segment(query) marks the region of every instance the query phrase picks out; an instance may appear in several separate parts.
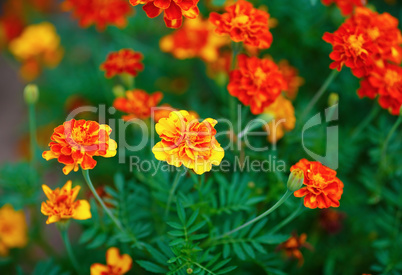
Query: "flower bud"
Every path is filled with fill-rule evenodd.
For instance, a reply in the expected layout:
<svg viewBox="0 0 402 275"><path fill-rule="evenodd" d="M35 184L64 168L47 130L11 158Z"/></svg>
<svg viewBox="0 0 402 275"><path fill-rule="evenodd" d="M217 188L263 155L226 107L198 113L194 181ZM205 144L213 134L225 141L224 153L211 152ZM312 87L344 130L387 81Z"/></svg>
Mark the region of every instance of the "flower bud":
<svg viewBox="0 0 402 275"><path fill-rule="evenodd" d="M193 273L193 269L191 268L189 268L185 271L187 271L187 274L192 274Z"/></svg>
<svg viewBox="0 0 402 275"><path fill-rule="evenodd" d="M37 85L33 84L29 84L25 87L24 92L24 99L27 104L35 104L37 101L39 97L39 91Z"/></svg>
<svg viewBox="0 0 402 275"><path fill-rule="evenodd" d="M113 93L115 96L116 97L124 97L125 93L125 91L124 87L120 85L117 85L113 87Z"/></svg>
<svg viewBox="0 0 402 275"><path fill-rule="evenodd" d="M298 190L302 187L304 180L304 174L303 170L299 169L296 169L292 170L290 175L289 176L287 184L287 187L289 191L294 192Z"/></svg>
<svg viewBox="0 0 402 275"><path fill-rule="evenodd" d="M339 101L339 95L336 93L331 93L328 98L328 106L332 106L338 103Z"/></svg>

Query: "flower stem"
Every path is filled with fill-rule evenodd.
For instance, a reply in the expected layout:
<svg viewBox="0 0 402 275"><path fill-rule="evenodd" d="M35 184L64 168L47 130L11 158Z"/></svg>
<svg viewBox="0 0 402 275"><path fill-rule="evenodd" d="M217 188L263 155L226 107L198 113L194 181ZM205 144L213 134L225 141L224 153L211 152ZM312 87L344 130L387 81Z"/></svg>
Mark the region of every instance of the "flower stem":
<svg viewBox="0 0 402 275"><path fill-rule="evenodd" d="M125 232L121 224L106 206L103 201L98 194L95 189L92 183L89 175L89 171L87 170L82 169L83 175L86 182L89 188L93 194L95 198L102 207L107 215L108 215L113 222L120 231Z"/></svg>
<svg viewBox="0 0 402 275"><path fill-rule="evenodd" d="M242 47L242 43L238 43L234 42L232 44L232 54L231 71L233 71L236 67L236 59L239 52L241 51ZM231 121L232 119L232 123L235 123L235 127L237 126L236 119L236 102L237 104L236 98L228 93L229 97L230 115ZM235 129L235 133L236 132L240 129Z"/></svg>
<svg viewBox="0 0 402 275"><path fill-rule="evenodd" d="M286 201L289 197L289 196L293 194L294 193L288 190L286 192L277 203L270 208L266 211L260 215L244 224L216 238L215 240L217 240L232 234L256 222L266 217Z"/></svg>
<svg viewBox="0 0 402 275"><path fill-rule="evenodd" d="M36 146L37 142L36 127L35 108L35 104L32 103L28 105L29 111L29 122L30 140L31 160L31 164L32 168L34 168L36 161Z"/></svg>
<svg viewBox="0 0 402 275"><path fill-rule="evenodd" d="M307 116L314 106L322 96L325 92L329 86L338 74L339 72L336 70L332 70L332 71L323 84L311 100L305 109L301 116L301 119L298 121L304 121L305 117Z"/></svg>
<svg viewBox="0 0 402 275"><path fill-rule="evenodd" d="M68 224L62 224L58 223L57 226L60 231L61 235L63 241L69 258L74 268L79 275L80 273L80 271L78 263L76 258L73 252L70 241L68 235Z"/></svg>
<svg viewBox="0 0 402 275"><path fill-rule="evenodd" d="M376 102L375 104L371 111L366 117L357 127L353 132L352 137L350 138L354 139L358 137L359 135L370 123L377 115L379 113L380 109L379 105Z"/></svg>
<svg viewBox="0 0 402 275"><path fill-rule="evenodd" d="M386 153L389 141L399 126L402 122L402 107L401 105L399 116L397 120L391 129L386 138L383 144L381 151L381 167L386 167Z"/></svg>
<svg viewBox="0 0 402 275"><path fill-rule="evenodd" d="M165 218L167 218L169 213L170 206L172 202L173 196L178 186L180 181L181 175L180 171L177 171L177 173L175 177L174 181L170 190L168 199L167 204L167 206L165 212Z"/></svg>
<svg viewBox="0 0 402 275"><path fill-rule="evenodd" d="M287 218L283 220L272 229L268 232L271 234L275 233L276 232L284 226L286 225L298 216L303 212L303 201L301 201L298 208L290 214Z"/></svg>

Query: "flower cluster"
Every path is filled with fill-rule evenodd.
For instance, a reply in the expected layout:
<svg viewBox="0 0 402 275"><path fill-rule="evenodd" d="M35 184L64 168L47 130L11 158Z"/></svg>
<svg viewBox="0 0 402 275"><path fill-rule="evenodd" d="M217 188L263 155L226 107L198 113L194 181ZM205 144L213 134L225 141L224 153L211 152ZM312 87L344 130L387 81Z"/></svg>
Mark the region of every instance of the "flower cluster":
<svg viewBox="0 0 402 275"><path fill-rule="evenodd" d="M214 127L217 123L215 119L208 118L200 122L186 111L174 111L170 113L168 118L161 118L155 127L156 131L162 140L153 147L152 151L158 160L165 161L169 164L178 167L182 165L190 169L193 169L195 173L202 174L211 170L213 165L219 165L224 155L224 151L215 138L216 131Z"/></svg>
<svg viewBox="0 0 402 275"><path fill-rule="evenodd" d="M126 26L127 22L126 17L131 14L132 10L128 2L124 0L88 0L84 1L78 0L65 0L62 4L62 9L65 11L72 11L74 17L79 19L80 26L85 28L91 26L92 24L96 25L97 29L101 31L105 29L107 25L112 25L121 28Z"/></svg>
<svg viewBox="0 0 402 275"><path fill-rule="evenodd" d="M41 209L42 214L48 217L46 224L57 222L70 219L85 220L91 218L90 205L88 201L84 200L80 200L76 201L76 198L81 188L80 186L76 186L72 188L72 181L67 181L65 185L61 188L56 188L55 190L51 190L47 185L42 185L42 188L48 200L46 202L42 202Z"/></svg>
<svg viewBox="0 0 402 275"><path fill-rule="evenodd" d="M16 58L22 62L21 75L28 80L33 80L39 75L42 65L49 67L55 67L61 60L63 56L63 50L60 44L60 37L57 35L55 27L50 23L44 22L39 24L27 26L21 34L21 35L11 41L9 45L9 48L11 52Z"/></svg>
<svg viewBox="0 0 402 275"><path fill-rule="evenodd" d="M134 77L145 68L142 62L143 56L142 54L131 49L122 49L118 51L110 53L107 57L106 61L100 65L100 69L105 71L105 76L108 78L121 74L126 73Z"/></svg>
<svg viewBox="0 0 402 275"><path fill-rule="evenodd" d="M123 119L127 121L134 118L145 119L149 118L151 116L152 108L157 106L162 99L164 95L160 92L156 92L150 95L143 90L137 89L125 92L125 97L119 97L114 100L113 106L118 110L128 114L123 116Z"/></svg>
<svg viewBox="0 0 402 275"><path fill-rule="evenodd" d="M275 62L268 58L260 59L256 57L248 57L244 54L238 55L238 68L230 72L230 81L228 85L228 90L231 95L236 97L245 105L251 107L251 112L254 114L259 114L263 112L263 110L275 101L282 91L287 90L287 83Z"/></svg>
<svg viewBox="0 0 402 275"><path fill-rule="evenodd" d="M28 241L27 234L27 226L24 213L22 210L16 211L14 209L11 205L7 204L0 208L0 256L4 256L8 255L9 249L14 248L20 248L25 247Z"/></svg>
<svg viewBox="0 0 402 275"><path fill-rule="evenodd" d="M262 49L266 49L271 46L273 39L271 32L269 30L269 15L267 12L254 8L252 4L244 0L238 0L235 4L225 7L226 13L221 15L212 11L209 19L216 27L215 32L222 35L230 35L231 39L236 42L244 42L244 44Z"/></svg>
<svg viewBox="0 0 402 275"><path fill-rule="evenodd" d="M342 195L344 184L336 176L336 171L329 168L316 161L315 162L311 162L305 159L303 159L291 167L291 171L295 169L301 169L304 173L304 187L294 192L295 197L304 197L304 205L309 208L320 208L339 207L339 201Z"/></svg>
<svg viewBox="0 0 402 275"><path fill-rule="evenodd" d="M332 4L333 2L340 10L342 15L346 16L351 14L354 10L355 7L359 7L363 6L367 4L367 1L365 0L321 0L322 3L327 6Z"/></svg>
<svg viewBox="0 0 402 275"><path fill-rule="evenodd" d="M149 18L154 18L158 16L164 11L164 20L167 27L172 28L179 28L182 24L183 16L190 19L194 19L198 16L199 12L197 5L199 0L142 0L130 0L130 2L134 7L140 4L144 4L143 9L146 13Z"/></svg>
<svg viewBox="0 0 402 275"><path fill-rule="evenodd" d="M104 275L108 274L113 275L122 275L127 273L131 269L132 265L132 258L127 254L120 255L119 249L115 247L112 247L107 250L106 255L106 265L98 263L92 264L90 270L90 275Z"/></svg>
<svg viewBox="0 0 402 275"><path fill-rule="evenodd" d="M97 162L93 158L94 156L111 157L115 156L117 145L115 141L109 137L112 130L109 126L104 124L100 125L97 122L93 121L78 120L72 119L55 128L51 138L52 141L49 144L51 150L44 151L42 155L44 159L48 160L56 158L60 163L64 164L63 173L67 175L73 170L78 172L79 166L85 170L94 168Z"/></svg>

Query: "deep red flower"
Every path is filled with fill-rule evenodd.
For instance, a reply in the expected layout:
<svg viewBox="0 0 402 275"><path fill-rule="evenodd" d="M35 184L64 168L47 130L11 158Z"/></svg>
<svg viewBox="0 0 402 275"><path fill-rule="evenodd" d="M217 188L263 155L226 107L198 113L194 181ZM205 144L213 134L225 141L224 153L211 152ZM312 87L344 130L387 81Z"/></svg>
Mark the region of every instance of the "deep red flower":
<svg viewBox="0 0 402 275"><path fill-rule="evenodd" d="M122 49L118 51L110 53L107 57L105 62L101 64L100 69L105 71L105 76L108 78L112 77L118 74L126 73L135 77L138 73L144 69L144 66L142 62L143 56L142 54L131 49Z"/></svg>
<svg viewBox="0 0 402 275"><path fill-rule="evenodd" d="M333 3L340 9L342 15L346 16L352 13L355 7L363 6L367 4L367 1L365 0L321 0L322 3L327 6Z"/></svg>
<svg viewBox="0 0 402 275"><path fill-rule="evenodd" d="M342 228L343 223L342 223L345 218L345 214L342 212L328 208L329 209L324 209L320 211L319 222L321 227L331 234L335 234L339 232Z"/></svg>

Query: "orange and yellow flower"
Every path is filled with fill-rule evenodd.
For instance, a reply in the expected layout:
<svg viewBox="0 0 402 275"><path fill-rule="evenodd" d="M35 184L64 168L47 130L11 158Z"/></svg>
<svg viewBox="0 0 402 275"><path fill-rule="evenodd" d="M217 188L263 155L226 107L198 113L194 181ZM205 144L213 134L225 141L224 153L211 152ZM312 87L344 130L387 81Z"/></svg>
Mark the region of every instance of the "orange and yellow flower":
<svg viewBox="0 0 402 275"><path fill-rule="evenodd" d="M316 161L315 162L311 162L305 159L303 159L291 167L290 171L297 169L301 169L304 173L304 187L294 192L295 197L304 197L304 205L309 208L320 208L339 207L339 201L342 195L344 184L336 176L336 171L329 168Z"/></svg>
<svg viewBox="0 0 402 275"><path fill-rule="evenodd" d="M8 255L9 249L16 248L20 248L25 247L28 241L27 230L27 226L25 216L23 210L15 211L12 205L6 204L0 208L0 256L4 256Z"/></svg>
<svg viewBox="0 0 402 275"><path fill-rule="evenodd" d="M128 2L124 0L88 0L84 1L78 0L65 0L62 4L62 9L65 11L72 11L75 18L79 19L79 23L81 27L85 28L90 26L94 24L98 30L103 31L108 25L112 25L121 28L125 27L127 23L126 17L132 13L132 10Z"/></svg>
<svg viewBox="0 0 402 275"><path fill-rule="evenodd" d="M323 4L327 6L333 3L340 9L342 15L345 16L349 15L353 12L355 7L359 7L363 6L367 4L367 1L365 0L321 0Z"/></svg>
<svg viewBox="0 0 402 275"><path fill-rule="evenodd" d="M100 69L105 71L105 76L108 78L112 77L116 75L126 73L134 77L137 76L138 72L143 71L144 67L142 62L143 56L142 54L131 49L122 49L118 51L110 53L107 57L106 61L100 65Z"/></svg>
<svg viewBox="0 0 402 275"><path fill-rule="evenodd" d="M195 173L202 174L211 170L213 165L219 165L224 156L224 151L215 138L216 131L214 127L217 123L215 119L208 118L200 122L186 111L174 111L170 113L168 118L161 118L155 127L158 134L162 140L155 145L152 150L157 160L164 161L179 168L182 164L189 169L193 169Z"/></svg>
<svg viewBox="0 0 402 275"><path fill-rule="evenodd" d="M155 109L153 115L153 119L156 123L157 122L162 118L169 118L169 114L173 111L179 111L179 110L172 107L172 106L168 104L164 104L156 108ZM189 111L189 114L193 116L194 116L195 119L199 119L200 117L197 112L193 111Z"/></svg>
<svg viewBox="0 0 402 275"><path fill-rule="evenodd" d="M287 60L281 60L278 64L279 69L283 76L287 84L287 88L284 92L287 98L294 100L296 97L298 93L299 88L304 84L304 80L303 78L299 76L299 72L298 71L295 67L291 66Z"/></svg>
<svg viewBox="0 0 402 275"><path fill-rule="evenodd" d="M149 118L151 116L152 108L157 106L162 99L164 95L160 92L156 92L152 94L148 94L143 90L137 89L125 92L125 97L119 97L114 100L113 106L118 110L128 114L123 116L122 118L127 121L134 118L145 119Z"/></svg>
<svg viewBox="0 0 402 275"><path fill-rule="evenodd" d="M306 242L307 237L308 236L304 233L299 236L295 233L292 233L292 236L286 241L280 244L277 248L277 250L283 250L288 258L294 258L298 260L298 266L302 266L304 262L304 258L303 255L300 250L303 246L304 247L311 250L313 249L311 245L310 244Z"/></svg>
<svg viewBox="0 0 402 275"><path fill-rule="evenodd" d="M229 43L227 39L216 34L212 31L213 25L207 20L206 20L199 17L193 20L187 20L183 25L183 27L170 34L163 37L160 41L160 47L162 51L172 53L174 57L181 59L185 59L198 57L207 62L212 62L218 59L219 55L219 48Z"/></svg>
<svg viewBox="0 0 402 275"><path fill-rule="evenodd" d="M73 219L82 220L91 219L90 205L87 200L80 200L76 201L76 198L80 190L81 186L76 186L72 188L72 181L67 181L65 185L61 188L56 188L55 190L51 190L47 185L42 185L42 188L48 200L46 202L42 202L41 209L42 214L48 217L46 224Z"/></svg>
<svg viewBox="0 0 402 275"><path fill-rule="evenodd" d="M283 137L286 132L293 130L295 126L296 120L294 112L294 108L291 101L280 95L275 101L275 102L268 107L264 109L264 114L267 114L273 117L273 120L266 125L264 127L268 134L267 138L270 143L275 143Z"/></svg>
<svg viewBox="0 0 402 275"><path fill-rule="evenodd" d="M194 19L198 16L199 12L198 5L199 0L130 0L130 2L134 7L140 4L144 4L143 9L149 18L154 18L158 16L164 11L164 20L167 27L172 28L179 28L182 24L183 16L190 19Z"/></svg>
<svg viewBox="0 0 402 275"><path fill-rule="evenodd" d="M42 157L47 160L54 159L56 158L59 162L64 164L63 173L67 175L73 170L78 172L79 166L85 170L94 168L97 163L93 158L94 156L111 157L115 156L117 145L115 141L109 137L112 130L108 125L103 124L101 125L94 121L78 120L72 119L55 128L51 138L52 141L49 144L51 150L43 152Z"/></svg>
<svg viewBox="0 0 402 275"><path fill-rule="evenodd" d="M122 275L127 273L131 269L132 265L132 258L127 254L120 255L119 249L115 247L112 247L107 250L106 255L106 265L98 263L92 264L90 270L90 275Z"/></svg>
<svg viewBox="0 0 402 275"><path fill-rule="evenodd" d="M10 51L16 58L22 62L21 75L27 80L33 80L39 75L41 66L54 67L58 65L62 58L64 53L60 43L60 37L57 35L55 27L50 23L44 22L39 24L27 26L21 34L21 35L10 42L9 47Z"/></svg>
<svg viewBox="0 0 402 275"><path fill-rule="evenodd" d="M257 47L261 49L266 49L271 46L273 39L271 32L269 30L269 14L265 11L254 8L252 4L244 0L238 0L235 4L225 7L226 13L220 14L212 12L209 19L216 27L215 32L221 35L229 35L234 42L242 42L246 45Z"/></svg>
<svg viewBox="0 0 402 275"><path fill-rule="evenodd" d="M260 59L256 57L248 57L244 54L238 55L238 68L230 72L230 80L228 86L228 90L231 95L236 97L245 105L251 107L251 112L254 114L258 114L262 113L264 109L273 103L281 93L283 91L287 90L287 83L275 62L268 58Z"/></svg>

